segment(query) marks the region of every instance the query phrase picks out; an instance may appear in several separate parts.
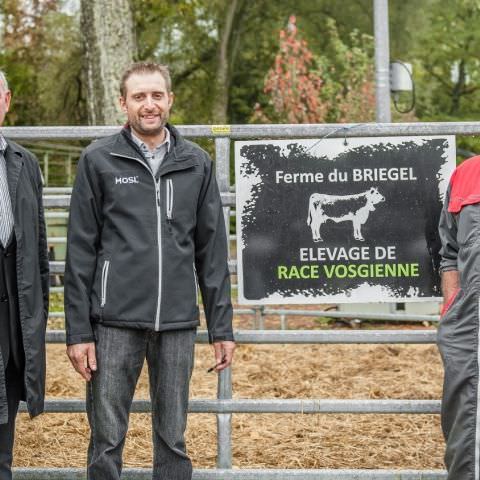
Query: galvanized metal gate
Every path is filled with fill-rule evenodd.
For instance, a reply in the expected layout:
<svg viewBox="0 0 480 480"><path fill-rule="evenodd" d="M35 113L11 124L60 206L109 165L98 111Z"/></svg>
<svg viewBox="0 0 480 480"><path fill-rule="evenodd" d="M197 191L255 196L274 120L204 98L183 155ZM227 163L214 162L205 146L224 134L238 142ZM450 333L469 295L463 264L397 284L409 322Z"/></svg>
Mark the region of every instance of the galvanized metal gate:
<svg viewBox="0 0 480 480"><path fill-rule="evenodd" d="M219 375L217 399L191 400L189 411L196 413L212 413L217 415L218 436L217 441L217 469L194 470L194 480L232 479L297 480L317 479L438 480L446 478L445 472L440 470L423 471L407 470L285 470L232 469L232 454L231 421L233 413L290 413L313 414L343 413L394 414L439 414L441 401L421 400L361 400L307 399L273 400L232 399L232 381L230 368ZM235 195L232 191L230 177L230 149L232 140L251 138L306 138L425 135L475 135L480 133L480 123L472 122L456 123L362 124L292 125L179 126L179 130L186 137L207 137L215 139L216 172L225 212L225 222L228 230L230 211L235 202ZM237 343L274 344L349 344L380 343L396 344L400 343L423 344L436 342L436 332L420 330L360 331L302 331L247 330L236 332ZM9 138L34 140L53 139L74 140L99 138L119 131L117 127L6 127L1 130ZM84 469L54 469L16 468L14 476L15 480L70 479L85 479ZM70 412L84 412L85 405L83 400L46 400L47 413ZM46 208L69 207L69 195L48 195L44 197ZM123 478L144 479L151 478L151 471L147 469L124 469ZM62 344L65 340L65 333L61 331L48 331L47 342ZM415 319L408 315L395 315L361 314L367 317L404 320ZM148 412L150 407L148 401L134 401L132 412ZM63 262L51 262L51 274L61 274L64 268ZM199 332L197 342L208 343L206 332ZM437 321L438 317L416 316L416 320ZM276 312L281 315L303 313L302 311ZM230 259L230 266L233 273L236 268L235 262ZM342 317L359 315L340 313ZM262 326L261 320L255 323L258 328ZM249 313L253 310L244 310L237 313ZM329 316L340 316L329 312Z"/></svg>

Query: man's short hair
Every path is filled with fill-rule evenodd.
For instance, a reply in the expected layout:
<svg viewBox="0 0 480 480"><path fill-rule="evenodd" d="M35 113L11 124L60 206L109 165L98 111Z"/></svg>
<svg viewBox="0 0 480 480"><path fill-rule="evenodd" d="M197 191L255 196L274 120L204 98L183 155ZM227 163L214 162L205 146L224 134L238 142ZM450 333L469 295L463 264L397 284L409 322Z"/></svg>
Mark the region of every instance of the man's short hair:
<svg viewBox="0 0 480 480"><path fill-rule="evenodd" d="M4 90L8 91L9 89L8 82L5 74L1 69L0 71L0 87L2 87L3 85Z"/></svg>
<svg viewBox="0 0 480 480"><path fill-rule="evenodd" d="M121 78L120 87L120 93L123 98L125 98L127 93L126 84L127 80L134 74L141 74L160 73L165 81L166 87L168 92L172 91L171 90L171 79L169 70L168 66L151 62L138 62L131 65L123 74Z"/></svg>

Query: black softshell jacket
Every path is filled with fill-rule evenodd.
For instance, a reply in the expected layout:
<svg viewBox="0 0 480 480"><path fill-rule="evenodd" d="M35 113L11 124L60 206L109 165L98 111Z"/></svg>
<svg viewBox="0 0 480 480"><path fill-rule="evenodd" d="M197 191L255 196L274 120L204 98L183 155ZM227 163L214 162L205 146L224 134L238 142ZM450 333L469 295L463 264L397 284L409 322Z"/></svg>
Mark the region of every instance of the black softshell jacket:
<svg viewBox="0 0 480 480"><path fill-rule="evenodd" d="M129 128L125 128L118 134L94 142L84 151L80 160L71 200L65 278L65 302L67 345L94 341L92 321L111 326L161 331L192 328L199 325L199 314L197 288L200 287L206 315L210 341L233 340L230 286L227 258L227 240L222 205L212 162L207 153L195 144L184 139L174 127L168 125L172 144L155 177L137 145L132 141Z"/></svg>

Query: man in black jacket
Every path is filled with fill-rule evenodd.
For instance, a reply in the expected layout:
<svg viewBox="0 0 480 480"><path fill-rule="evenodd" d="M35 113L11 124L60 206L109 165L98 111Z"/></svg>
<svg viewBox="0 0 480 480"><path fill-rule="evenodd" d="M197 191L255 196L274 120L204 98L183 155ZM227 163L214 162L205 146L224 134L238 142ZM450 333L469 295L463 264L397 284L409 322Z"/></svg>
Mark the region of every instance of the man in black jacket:
<svg viewBox="0 0 480 480"><path fill-rule="evenodd" d="M26 400L29 412L32 417L43 411L45 383L45 331L48 312L48 284L49 276L46 234L42 204L42 180L37 161L32 154L13 142L6 140L0 132L0 480L10 480L12 476L11 467L14 438L15 420L20 400ZM0 127L10 106L11 94L4 74L0 70Z"/></svg>
<svg viewBox="0 0 480 480"><path fill-rule="evenodd" d="M88 479L120 480L123 448L134 390L145 359L148 363L152 409L155 479L190 480L192 475L191 461L186 454L184 434L196 328L199 324L198 286L202 294L210 340L214 347L216 372L231 365L234 348L229 277L227 259L227 239L221 201L211 159L199 146L184 139L174 127L167 123L173 100L168 67L150 63L138 63L127 70L122 78L120 104L129 122L120 133L93 143L82 153L71 201L65 279L65 302L68 354L73 366L88 382L87 411L91 428L91 437L88 455Z"/></svg>

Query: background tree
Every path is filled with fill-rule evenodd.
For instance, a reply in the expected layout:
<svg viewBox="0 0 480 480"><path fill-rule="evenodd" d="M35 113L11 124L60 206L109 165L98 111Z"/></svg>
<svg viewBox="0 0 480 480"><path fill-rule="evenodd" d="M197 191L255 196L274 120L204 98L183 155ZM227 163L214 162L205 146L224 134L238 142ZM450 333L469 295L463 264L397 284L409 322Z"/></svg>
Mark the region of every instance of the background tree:
<svg viewBox="0 0 480 480"><path fill-rule="evenodd" d="M251 120L253 106L258 103L267 111L269 97L264 93L264 82L278 52L278 32L286 25L291 14L295 14L301 35L312 55L308 73L321 77L320 102L328 106L324 121L362 121L374 119L371 107L373 98L372 0L351 0L347 3L328 0L259 0L253 3L242 0L117 0L113 1L3 0L0 4L0 65L8 71L15 95L12 113L8 118L9 124L87 124L87 97L92 111L90 118L98 123L115 123L119 120L101 121L92 107L107 108L117 104L117 81L108 67L123 69L123 53L129 53L125 65L135 58L159 61L170 64L177 98L172 121L183 123L245 123ZM480 101L478 90L477 20L480 16L480 8L475 0L404 0L389 3L391 58L413 62L417 97L416 111L409 117L397 115L395 119L446 120L476 120ZM88 69L82 31L91 39L90 60L97 59ZM91 95L87 96L88 78L94 88L93 78L101 79ZM453 82L449 73L453 65L458 65L459 76ZM107 88L111 99L103 101L98 95L104 96ZM100 24L106 37L96 35ZM94 15L94 7L101 11L100 17ZM79 26L83 9L83 27ZM134 44L139 45L136 57Z"/></svg>
<svg viewBox="0 0 480 480"><path fill-rule="evenodd" d="M428 27L419 33L415 51L419 96L417 111L422 117L434 119L443 118L452 120L476 116L480 106L480 60L478 52L478 47L480 40L480 34L477 27L480 8L477 0L459 0L455 2L455 8L445 8L445 2L436 1L425 17Z"/></svg>
<svg viewBox="0 0 480 480"><path fill-rule="evenodd" d="M88 116L90 124L120 124L124 119L118 103L120 77L126 67L131 64L136 56L135 40L133 20L130 4L128 0L81 0L81 27L84 39L88 96Z"/></svg>
<svg viewBox="0 0 480 480"><path fill-rule="evenodd" d="M238 31L239 23L242 19L243 8L246 4L244 0L231 0L228 5L218 25L218 30L217 65L215 79L215 95L213 103L212 114L214 122L219 123L227 123L229 96L231 77L231 70L236 58L239 36L234 34Z"/></svg>

